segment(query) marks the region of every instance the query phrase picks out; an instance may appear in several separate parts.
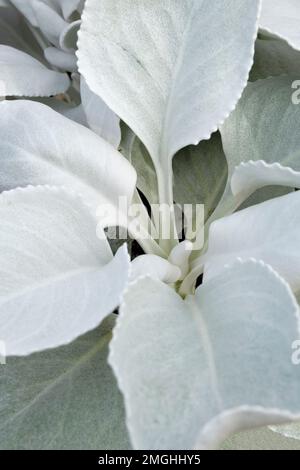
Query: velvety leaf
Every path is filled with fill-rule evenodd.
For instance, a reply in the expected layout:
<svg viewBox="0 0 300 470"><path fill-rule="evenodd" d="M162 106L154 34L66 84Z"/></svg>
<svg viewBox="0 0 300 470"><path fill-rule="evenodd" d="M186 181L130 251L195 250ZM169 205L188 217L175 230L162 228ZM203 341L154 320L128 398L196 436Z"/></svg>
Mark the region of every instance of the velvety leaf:
<svg viewBox="0 0 300 470"><path fill-rule="evenodd" d="M99 204L110 204L114 207L119 207L119 197L126 197L129 205L134 191L136 176L135 171L128 161L110 145L93 132L54 111L47 106L31 101L19 101L4 102L0 104L0 162L1 166L0 183L1 190L34 184L63 185L82 194L87 201L97 208Z"/></svg>
<svg viewBox="0 0 300 470"><path fill-rule="evenodd" d="M209 245L208 250L203 259L205 264L204 279L208 279L221 272L224 266L238 257L242 259L255 258L269 264L285 278L296 293L300 288L300 246L299 242L300 218L300 193L298 191L281 197L273 199L237 212L227 217L222 218L212 223L209 233Z"/></svg>
<svg viewBox="0 0 300 470"><path fill-rule="evenodd" d="M81 80L81 95L82 105L86 116L87 122L90 128L105 140L112 144L116 148L118 148L121 140L120 120L108 107L103 101L103 100L91 91L82 77Z"/></svg>
<svg viewBox="0 0 300 470"><path fill-rule="evenodd" d="M298 0L262 0L262 7L260 19L260 27L267 31L280 37L287 41L291 46L300 51L300 33L299 29L300 15L300 8Z"/></svg>
<svg viewBox="0 0 300 470"><path fill-rule="evenodd" d="M146 146L157 168L170 168L170 160L177 151L190 144L195 144L208 137L228 115L235 105L245 85L252 63L257 26L258 0L217 0L213 2L209 0L164 0L150 5L147 0L120 0L112 2L108 0L87 0L83 15L83 21L79 36L79 68L92 91L99 95L115 113L123 119Z"/></svg>
<svg viewBox="0 0 300 470"><path fill-rule="evenodd" d="M8 358L6 366L1 366L0 387L1 399L0 448L21 450L32 449L53 449L57 450L82 449L129 449L129 444L124 419L123 402L110 368L107 364L108 345L115 318L110 317L96 330L83 336L67 346L52 350L34 354L26 358L14 357Z"/></svg>
<svg viewBox="0 0 300 470"><path fill-rule="evenodd" d="M300 52L295 50L284 41L278 38L273 38L269 38L257 39L255 46L254 64L251 70L249 80L254 81L272 76L278 76L286 74L299 75L300 71Z"/></svg>
<svg viewBox="0 0 300 470"><path fill-rule="evenodd" d="M129 287L125 294L113 336L109 360L115 373L124 396L128 427L133 447L137 449L194 449L211 448L220 444L230 434L248 428L284 422L300 417L299 391L300 379L298 369L291 362L291 345L299 329L299 308L289 286L269 267L256 261L238 262L222 271L220 275L198 288L195 297L191 296L185 301L166 285L149 278L140 279Z"/></svg>
<svg viewBox="0 0 300 470"><path fill-rule="evenodd" d="M295 79L292 77L282 76L267 79L248 84L236 108L222 126L221 131L223 146L228 165L228 182L221 201L214 215L215 219L233 211L244 201L233 196L231 189L231 180L236 167L243 163L260 160L268 164L278 163L283 166L288 167L296 171L300 171L299 144L299 134L297 130L300 123L300 108L292 102L293 91L292 86ZM268 180L268 184L273 185L271 176ZM275 179L274 184L279 184ZM274 196L278 195L275 190Z"/></svg>
<svg viewBox="0 0 300 470"><path fill-rule="evenodd" d="M209 217L217 205L223 193L227 179L227 164L219 134L214 134L209 141L203 141L197 146L190 146L180 151L175 157L173 161L174 183L174 198L176 202L183 206L185 204L204 204L205 220Z"/></svg>
<svg viewBox="0 0 300 470"><path fill-rule="evenodd" d="M118 306L124 288L128 280L129 266L129 258L125 244L118 252L114 258L103 232L101 237L99 228L96 236L96 218L78 197L59 188L41 187L32 187L2 193L0 197L0 215L1 221L0 244L1 276L0 305L0 339L5 342L6 355L23 355L68 343L80 335L98 326L102 320Z"/></svg>
<svg viewBox="0 0 300 470"><path fill-rule="evenodd" d="M8 46L0 45L0 76L1 88L5 87L0 93L5 96L50 96L65 92L69 88L70 81L67 75L62 73L50 70L41 63L31 56L23 52Z"/></svg>

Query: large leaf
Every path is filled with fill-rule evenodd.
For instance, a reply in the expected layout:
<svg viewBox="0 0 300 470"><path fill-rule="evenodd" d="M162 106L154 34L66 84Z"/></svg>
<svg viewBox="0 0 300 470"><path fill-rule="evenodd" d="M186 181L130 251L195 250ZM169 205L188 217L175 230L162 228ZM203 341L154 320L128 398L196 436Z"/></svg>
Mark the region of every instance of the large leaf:
<svg viewBox="0 0 300 470"><path fill-rule="evenodd" d="M253 59L254 44L257 28L258 0L168 0L150 3L146 0L119 0L112 2L108 0L87 0L83 15L83 21L79 36L79 68L92 91L99 95L118 116L125 121L146 146L157 168L170 169L170 160L179 149L207 138L229 114L237 102L246 83Z"/></svg>
<svg viewBox="0 0 300 470"><path fill-rule="evenodd" d="M217 205L223 193L227 179L227 165L219 133L215 133L210 140L202 142L197 146L190 146L180 151L175 157L173 161L174 183L174 198L176 202L182 206L185 204L204 204L205 216L205 220L209 217Z"/></svg>
<svg viewBox="0 0 300 470"><path fill-rule="evenodd" d="M100 240L96 235L96 217L90 213L89 209L78 197L59 188L39 187L3 192L0 198L0 217L1 221L0 242L0 339L5 342L7 355L23 355L68 343L80 335L94 328L118 306L124 288L128 280L129 258L125 244L118 252L114 258L103 232Z"/></svg>
<svg viewBox="0 0 300 470"><path fill-rule="evenodd" d="M248 428L283 422L299 417L300 406L299 395L300 378L298 368L293 365L291 359L291 345L299 328L299 312L297 303L288 286L272 269L262 263L249 261L236 263L223 271L221 275L200 287L195 294L184 301L168 286L148 278L144 278L131 285L124 297L111 345L110 360L124 396L128 427L134 449L178 449L211 448L221 443L229 434Z"/></svg>
<svg viewBox="0 0 300 470"><path fill-rule="evenodd" d="M298 50L300 50L300 33L299 29L300 17L300 6L298 0L262 0L262 9L260 19L260 27L273 34L275 34L284 39L293 47Z"/></svg>
<svg viewBox="0 0 300 470"><path fill-rule="evenodd" d="M233 176L237 167L244 163L262 161L258 164L261 170L261 165L278 163L282 166L295 171L300 171L300 159L299 146L300 142L298 130L300 123L300 108L292 103L292 84L295 78L283 76L265 79L248 84L236 108L222 126L221 131L223 146L228 164L228 183L221 202L213 218L217 218L232 211L251 194L251 191L244 194L233 194L231 185ZM264 174L266 178L261 181L261 171L253 172L253 164L247 166L251 172L247 175L243 169L244 181L250 182L254 189L258 189L263 186L272 184L296 187L300 185L300 179L298 174L298 183L296 186L294 175L289 186L285 171L281 180L278 168L271 167L268 172Z"/></svg>
<svg viewBox="0 0 300 470"><path fill-rule="evenodd" d="M50 70L34 58L26 53L5 45L0 45L0 79L1 87L0 94L3 96L50 96L65 92L69 88L70 81L67 75L62 73Z"/></svg>
<svg viewBox="0 0 300 470"><path fill-rule="evenodd" d="M295 170L300 171L300 154L299 150L300 138L298 131L300 123L300 107L292 103L292 84L295 78L285 76L271 78L248 84L236 108L221 128L222 141L229 168L230 178L236 166L243 162L262 160L268 163L278 162L282 165L288 166Z"/></svg>
<svg viewBox="0 0 300 470"><path fill-rule="evenodd" d="M13 188L30 184L40 184L63 185L82 194L86 200L96 208L100 204L111 204L115 207L119 205L119 197L126 197L130 204L135 185L136 177L134 169L126 159L110 145L91 131L80 125L62 116L48 107L39 103L19 100L12 102L4 102L0 104L0 162L1 166L0 183L1 190Z"/></svg>
<svg viewBox="0 0 300 470"><path fill-rule="evenodd" d="M107 364L107 348L111 335L114 319L110 316L99 328L68 345L54 350L34 354L25 358L14 357L8 358L6 366L1 366L0 381L1 402L0 407L1 418L0 427L0 449L7 449L108 449L128 449L129 444L125 426L122 398L118 390L111 370Z"/></svg>
<svg viewBox="0 0 300 470"><path fill-rule="evenodd" d="M224 266L238 257L244 259L251 257L262 260L269 264L281 274L290 284L295 292L300 291L300 245L299 241L300 221L300 192L295 192L290 194L259 204L237 212L227 217L222 218L216 221L210 226L208 250L203 260L205 264L205 279L209 279L222 271Z"/></svg>

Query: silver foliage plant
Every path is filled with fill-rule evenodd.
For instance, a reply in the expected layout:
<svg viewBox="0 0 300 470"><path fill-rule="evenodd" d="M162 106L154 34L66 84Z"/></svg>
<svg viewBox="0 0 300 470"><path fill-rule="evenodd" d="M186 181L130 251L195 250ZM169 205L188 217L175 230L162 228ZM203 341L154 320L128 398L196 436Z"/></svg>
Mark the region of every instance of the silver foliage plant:
<svg viewBox="0 0 300 470"><path fill-rule="evenodd" d="M0 367L0 448L129 449L300 448L300 357L298 353L300 332L299 300L300 284L300 192L300 115L299 99L300 59L300 3L296 0L13 0L0 0L0 198L0 339L2 363ZM204 214L197 223L192 237L180 238L176 213L167 211L175 204L204 204ZM106 228L117 226L126 228L135 244L108 239ZM163 207L161 220L149 220L153 203ZM139 227L129 210L139 204ZM168 218L170 237L163 237ZM120 200L126 200L128 207L120 209Z"/></svg>

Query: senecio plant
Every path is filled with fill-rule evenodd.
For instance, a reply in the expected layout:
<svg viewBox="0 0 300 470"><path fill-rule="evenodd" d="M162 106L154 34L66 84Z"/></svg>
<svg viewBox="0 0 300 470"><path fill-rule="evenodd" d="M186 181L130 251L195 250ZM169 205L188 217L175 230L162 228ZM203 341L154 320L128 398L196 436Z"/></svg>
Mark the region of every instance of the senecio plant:
<svg viewBox="0 0 300 470"><path fill-rule="evenodd" d="M300 135L300 0L23 0L0 0L0 278L0 396L0 447L6 449L129 449L300 448L300 332L299 323L300 259ZM193 206L190 212L175 210L186 205ZM154 218L154 206L160 209Z"/></svg>

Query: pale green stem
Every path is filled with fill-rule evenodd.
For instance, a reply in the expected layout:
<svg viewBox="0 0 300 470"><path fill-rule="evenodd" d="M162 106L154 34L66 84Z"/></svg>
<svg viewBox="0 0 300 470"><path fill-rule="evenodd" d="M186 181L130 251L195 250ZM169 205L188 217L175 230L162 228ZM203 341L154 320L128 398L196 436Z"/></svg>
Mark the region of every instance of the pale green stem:
<svg viewBox="0 0 300 470"><path fill-rule="evenodd" d="M172 169L172 165L166 165L166 168L156 168L158 186L159 200L160 205L162 205L161 220L161 226L159 227L159 231L160 245L163 249L165 251L169 253L178 243L178 238L176 226L174 207L173 194L173 184ZM163 238L164 232L163 227L164 219L170 218L170 236L167 240ZM164 209L164 205L166 206Z"/></svg>

